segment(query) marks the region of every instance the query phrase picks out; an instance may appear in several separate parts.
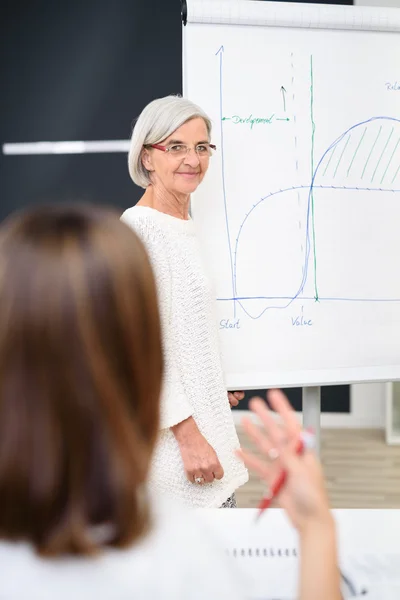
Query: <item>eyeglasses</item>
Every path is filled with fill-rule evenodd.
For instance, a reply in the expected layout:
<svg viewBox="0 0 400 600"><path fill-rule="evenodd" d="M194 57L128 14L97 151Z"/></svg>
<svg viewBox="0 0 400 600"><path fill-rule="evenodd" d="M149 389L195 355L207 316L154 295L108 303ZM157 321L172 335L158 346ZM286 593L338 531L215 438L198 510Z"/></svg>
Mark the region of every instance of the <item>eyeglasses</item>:
<svg viewBox="0 0 400 600"><path fill-rule="evenodd" d="M184 159L192 148L192 147L185 144L174 144L167 146L156 144L151 144L146 147L154 148L169 154L170 156L179 159ZM216 146L208 143L198 144L194 149L200 160L212 156L212 152L216 150Z"/></svg>

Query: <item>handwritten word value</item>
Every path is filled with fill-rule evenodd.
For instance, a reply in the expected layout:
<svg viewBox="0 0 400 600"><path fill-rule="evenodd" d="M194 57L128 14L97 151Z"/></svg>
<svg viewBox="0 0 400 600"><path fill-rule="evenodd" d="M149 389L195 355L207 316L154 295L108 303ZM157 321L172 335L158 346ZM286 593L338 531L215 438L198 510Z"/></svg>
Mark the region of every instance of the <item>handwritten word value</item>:
<svg viewBox="0 0 400 600"><path fill-rule="evenodd" d="M304 326L308 327L313 325L313 324L312 320L305 317L304 316L304 310L302 306L301 310L301 314L297 316L293 317L291 317L291 322L292 326L297 327L304 327Z"/></svg>

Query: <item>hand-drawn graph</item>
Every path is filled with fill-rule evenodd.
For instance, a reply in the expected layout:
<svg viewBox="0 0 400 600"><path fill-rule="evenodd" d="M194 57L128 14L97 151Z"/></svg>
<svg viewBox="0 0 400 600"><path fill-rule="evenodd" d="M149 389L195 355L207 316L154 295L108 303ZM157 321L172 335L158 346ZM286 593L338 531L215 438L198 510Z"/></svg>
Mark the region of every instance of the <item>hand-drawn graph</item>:
<svg viewBox="0 0 400 600"><path fill-rule="evenodd" d="M299 185L294 185L272 190L256 201L244 215L238 228L232 226L229 216L229 200L226 189L224 132L226 127L242 123L252 128L261 122L290 121L290 117L273 114L264 119L249 117L245 120L237 115L227 117L224 112L224 49L222 45L216 54L219 70L219 116L221 147L222 187L226 226L226 236L229 249L232 295L218 298L219 302L229 304L232 309L232 317L258 319L271 309L286 309L296 301L307 302L374 302L400 303L400 298L384 294L367 293L362 284L357 294L357 273L353 273L355 284L345 284L353 289L335 290L320 282L319 260L324 245L319 236L317 218L319 205L326 204L335 196L336 207L340 202L340 196L344 191L351 194L359 208L361 198L374 193L379 195L379 199L386 197L399 201L400 185L400 118L389 115L373 115L367 119L353 124L337 136L319 156L315 156L315 137L319 133L313 115L314 97L313 55L309 56L310 164L310 178ZM282 288L274 290L273 281L265 285L265 292L259 284L253 286L257 293L248 293L249 278L243 283L243 275L249 269L249 258L243 257L244 249L254 245L251 239L252 223L256 219L267 219L268 204L273 203L276 211L277 199L304 205L304 224L301 254L295 258L298 268L296 277L290 272L290 280L282 293ZM286 88L281 86L284 109L286 114ZM369 243L373 244L373 232ZM278 276L282 283L282 272Z"/></svg>

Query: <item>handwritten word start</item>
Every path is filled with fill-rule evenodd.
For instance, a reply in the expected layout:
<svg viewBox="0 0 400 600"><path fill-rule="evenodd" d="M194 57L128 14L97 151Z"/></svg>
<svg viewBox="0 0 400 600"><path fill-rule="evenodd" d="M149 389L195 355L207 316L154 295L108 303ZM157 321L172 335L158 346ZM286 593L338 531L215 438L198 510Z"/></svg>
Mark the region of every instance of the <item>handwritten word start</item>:
<svg viewBox="0 0 400 600"><path fill-rule="evenodd" d="M394 81L396 82L387 82L385 83L387 91L400 91L400 82Z"/></svg>
<svg viewBox="0 0 400 600"><path fill-rule="evenodd" d="M233 320L227 319L222 319L220 322L220 329L239 329L240 327L240 320L238 319L231 321Z"/></svg>

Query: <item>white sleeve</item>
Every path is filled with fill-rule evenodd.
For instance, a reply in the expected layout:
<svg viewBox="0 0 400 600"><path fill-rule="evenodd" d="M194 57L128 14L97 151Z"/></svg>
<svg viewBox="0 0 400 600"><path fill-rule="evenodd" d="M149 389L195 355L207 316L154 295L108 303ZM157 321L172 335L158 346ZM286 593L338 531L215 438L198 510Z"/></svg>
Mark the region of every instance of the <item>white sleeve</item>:
<svg viewBox="0 0 400 600"><path fill-rule="evenodd" d="M246 579L236 561L228 557L224 550L224 539L214 531L208 519L203 518L202 510L192 510L165 497L158 499L157 511L159 515L158 528L158 544L154 544L153 564L157 564L156 570L158 578L155 582L151 598L172 598L176 600L244 600L249 597L246 592ZM160 587L164 587L164 594L160 592Z"/></svg>
<svg viewBox="0 0 400 600"><path fill-rule="evenodd" d="M210 526L209 522L202 515L202 510L197 510L186 516L183 511L180 517L185 531L185 539L182 543L182 547L189 547L191 551L186 551L185 578L187 582L187 589L184 597L193 600L244 600L248 598L245 586L246 581L240 568L225 553L223 541Z"/></svg>
<svg viewBox="0 0 400 600"><path fill-rule="evenodd" d="M126 213L120 218L138 234L144 244L149 255L156 281L159 307L162 329L164 360L164 374L161 400L160 429L170 428L193 415L193 409L187 398L181 379L180 373L176 365L176 357L177 349L173 341L171 319L172 283L170 267L162 241L161 232L156 230L151 222L147 221L131 220Z"/></svg>
<svg viewBox="0 0 400 600"><path fill-rule="evenodd" d="M193 537L190 552L190 562L188 566L188 571L192 570L191 577L186 577L187 583L187 592L185 596L191 600L245 600L249 598L245 591L244 579L239 568L225 556L223 549L211 535L211 532L205 529L201 532L200 528Z"/></svg>

